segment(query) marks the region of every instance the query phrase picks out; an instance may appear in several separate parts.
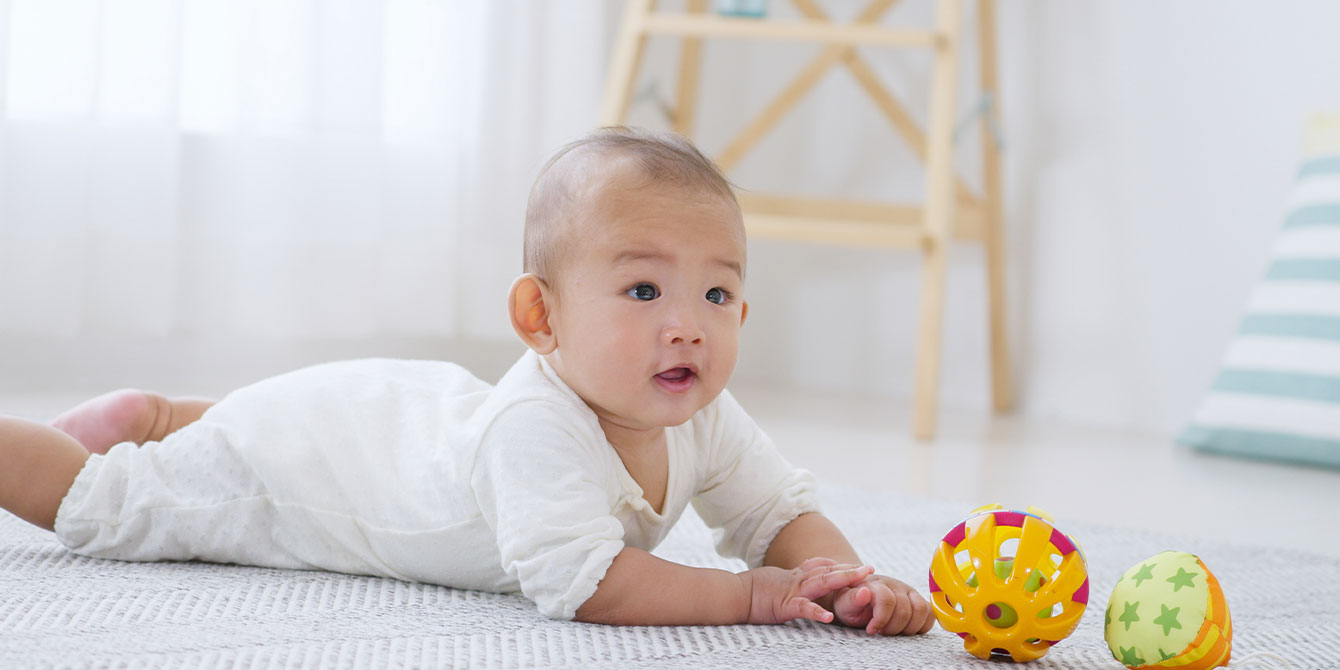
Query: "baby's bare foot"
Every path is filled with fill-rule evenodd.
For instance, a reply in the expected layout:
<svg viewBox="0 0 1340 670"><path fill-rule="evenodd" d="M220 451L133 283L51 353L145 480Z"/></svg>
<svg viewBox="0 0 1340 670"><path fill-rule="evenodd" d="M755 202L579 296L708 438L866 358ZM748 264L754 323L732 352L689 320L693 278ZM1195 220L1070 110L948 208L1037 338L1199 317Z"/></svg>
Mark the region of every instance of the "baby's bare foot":
<svg viewBox="0 0 1340 670"><path fill-rule="evenodd" d="M92 453L104 454L114 445L128 441L142 443L152 428L156 418L156 407L149 395L144 392L133 389L122 389L89 400L63 413L51 423L54 427L73 437Z"/></svg>

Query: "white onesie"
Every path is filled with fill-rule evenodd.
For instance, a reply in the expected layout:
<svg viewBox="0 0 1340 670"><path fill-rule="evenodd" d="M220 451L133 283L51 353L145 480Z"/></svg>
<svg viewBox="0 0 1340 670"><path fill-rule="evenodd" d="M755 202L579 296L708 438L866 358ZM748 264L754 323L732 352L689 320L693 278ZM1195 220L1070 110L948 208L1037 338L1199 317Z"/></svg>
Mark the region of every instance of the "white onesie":
<svg viewBox="0 0 1340 670"><path fill-rule="evenodd" d="M726 392L682 425L666 429L670 471L662 514L655 513L605 437L594 414L540 356L528 351L493 388L454 364L424 361L368 360L324 364L268 379L230 394L196 421L158 443L116 445L104 456L92 455L62 502L54 525L58 539L78 554L126 560L198 560L376 575L478 590L525 593L547 616L569 620L590 595L624 546L651 550L662 540L690 502L706 522L718 530L717 550L757 568L775 534L798 515L818 509L812 476L790 466L736 401Z"/></svg>

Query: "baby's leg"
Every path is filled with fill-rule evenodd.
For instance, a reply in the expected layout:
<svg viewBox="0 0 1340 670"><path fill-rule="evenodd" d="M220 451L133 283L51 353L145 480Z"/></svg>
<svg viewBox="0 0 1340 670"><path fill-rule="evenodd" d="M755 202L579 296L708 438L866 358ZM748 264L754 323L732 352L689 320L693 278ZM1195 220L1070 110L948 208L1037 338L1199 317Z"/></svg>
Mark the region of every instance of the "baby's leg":
<svg viewBox="0 0 1340 670"><path fill-rule="evenodd" d="M192 398L169 399L159 394L130 389L122 389L89 400L64 413L52 422L52 426L73 437L91 453L106 453L112 446L127 441L142 444L148 441L161 441L164 437L197 420L214 402L206 399Z"/></svg>
<svg viewBox="0 0 1340 670"><path fill-rule="evenodd" d="M52 529L59 506L90 455L74 438L52 427L28 420L0 416L0 463L5 464L0 469L0 506L23 519L48 530Z"/></svg>

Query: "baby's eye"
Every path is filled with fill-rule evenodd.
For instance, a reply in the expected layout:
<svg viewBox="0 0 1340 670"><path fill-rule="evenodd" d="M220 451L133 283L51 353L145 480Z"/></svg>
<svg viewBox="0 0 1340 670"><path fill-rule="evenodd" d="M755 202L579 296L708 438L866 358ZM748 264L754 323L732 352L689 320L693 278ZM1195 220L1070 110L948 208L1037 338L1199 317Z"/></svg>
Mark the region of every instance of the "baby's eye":
<svg viewBox="0 0 1340 670"><path fill-rule="evenodd" d="M660 294L656 286L648 283L642 283L633 287L627 291L628 295L640 301L649 301L658 298Z"/></svg>
<svg viewBox="0 0 1340 670"><path fill-rule="evenodd" d="M729 301L731 294L726 290L719 288L712 288L707 291L706 298L709 302L720 305L724 304Z"/></svg>

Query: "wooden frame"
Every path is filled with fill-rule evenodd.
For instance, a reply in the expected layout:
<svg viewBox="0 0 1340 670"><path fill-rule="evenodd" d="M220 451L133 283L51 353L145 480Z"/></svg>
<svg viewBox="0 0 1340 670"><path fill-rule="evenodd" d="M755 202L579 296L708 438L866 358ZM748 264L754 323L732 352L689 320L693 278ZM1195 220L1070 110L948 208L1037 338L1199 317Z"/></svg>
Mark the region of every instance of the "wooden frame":
<svg viewBox="0 0 1340 670"><path fill-rule="evenodd" d="M981 91L991 103L981 118L984 162L983 193L977 197L952 167L959 52L963 42L961 0L936 0L935 28L923 30L882 27L876 21L900 0L873 0L850 24L832 23L814 0L791 0L803 16L803 21L720 17L706 13L706 0L687 0L685 13L655 12L654 0L629 0L615 44L602 109L602 122L608 126L623 123L646 41L651 35L669 35L683 38L674 128L691 138L695 126L702 38L756 39L819 42L826 46L715 158L723 170L730 172L829 71L839 65L847 68L911 149L926 164L927 182L922 206L847 200L746 194L739 197L749 235L813 243L884 246L920 251L923 263L912 434L926 440L936 431L947 254L951 240L982 242L986 252L993 405L999 412L1012 408L1013 398L1006 329L999 148L990 129L998 120L994 0L977 0ZM895 96L891 95L855 48L861 45L930 49L934 53L928 130L924 132Z"/></svg>

